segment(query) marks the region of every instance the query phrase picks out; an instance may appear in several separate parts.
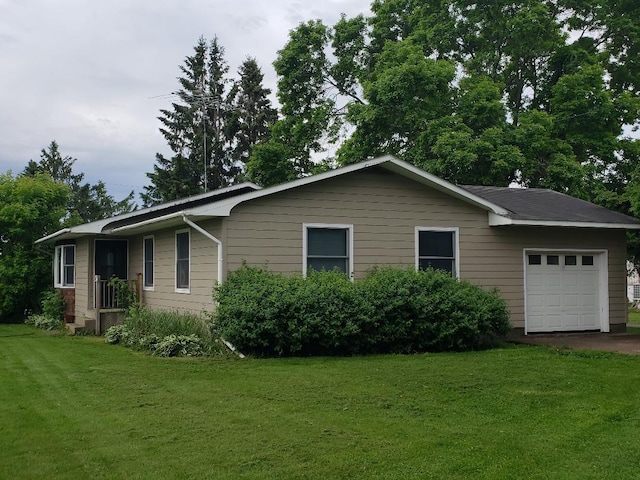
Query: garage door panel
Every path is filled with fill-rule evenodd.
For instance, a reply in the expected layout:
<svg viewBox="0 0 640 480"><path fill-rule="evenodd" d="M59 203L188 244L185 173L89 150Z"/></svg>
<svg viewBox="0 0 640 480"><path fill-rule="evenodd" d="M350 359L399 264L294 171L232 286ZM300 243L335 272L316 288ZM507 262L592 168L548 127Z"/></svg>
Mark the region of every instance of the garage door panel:
<svg viewBox="0 0 640 480"><path fill-rule="evenodd" d="M600 277L596 253L592 265L582 265L582 254L571 252L549 253L538 252L534 255L542 255L541 265L526 265L526 292L527 332L543 332L581 330L600 330ZM551 262L555 262L557 255L559 265L547 264L547 256L552 256Z"/></svg>

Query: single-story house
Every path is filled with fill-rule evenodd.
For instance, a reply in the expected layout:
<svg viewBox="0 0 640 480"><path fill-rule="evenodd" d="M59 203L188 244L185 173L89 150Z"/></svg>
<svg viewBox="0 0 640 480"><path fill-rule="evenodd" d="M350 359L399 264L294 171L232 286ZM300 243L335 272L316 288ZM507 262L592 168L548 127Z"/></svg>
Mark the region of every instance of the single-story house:
<svg viewBox="0 0 640 480"><path fill-rule="evenodd" d="M268 188L246 183L62 230L37 241L55 243L54 285L63 291L68 303L68 321L101 332L112 322L114 300L106 284L113 275L137 283L142 302L152 308L198 312L214 310L211 292L214 281L224 282L227 274L244 264L264 266L275 272L305 275L308 269L339 268L355 279L376 265L411 265L441 269L485 288L496 287L509 306L513 328L525 333L575 331L624 332L627 320L625 229L640 229L639 220L554 191L476 186L457 186L389 155Z"/></svg>

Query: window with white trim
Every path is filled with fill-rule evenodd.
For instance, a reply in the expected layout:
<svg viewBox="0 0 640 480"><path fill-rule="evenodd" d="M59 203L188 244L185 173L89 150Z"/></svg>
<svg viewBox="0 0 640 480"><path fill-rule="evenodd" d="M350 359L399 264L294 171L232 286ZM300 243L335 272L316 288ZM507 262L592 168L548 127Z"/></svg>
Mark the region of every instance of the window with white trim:
<svg viewBox="0 0 640 480"><path fill-rule="evenodd" d="M634 284L633 287L633 299L636 300L640 300L640 284Z"/></svg>
<svg viewBox="0 0 640 480"><path fill-rule="evenodd" d="M71 288L75 286L75 245L59 245L55 247L54 260L54 286L60 288Z"/></svg>
<svg viewBox="0 0 640 480"><path fill-rule="evenodd" d="M431 268L435 270L442 270L447 272L454 277L458 277L457 264L457 229L443 229L416 227L416 268L423 270Z"/></svg>
<svg viewBox="0 0 640 480"><path fill-rule="evenodd" d="M321 271L324 270L329 271L337 269L351 276L353 268L352 259L352 249L353 225L304 224L304 275L311 270Z"/></svg>
<svg viewBox="0 0 640 480"><path fill-rule="evenodd" d="M143 238L143 288L146 290L153 290L154 286L154 265L155 245L154 236L148 236Z"/></svg>
<svg viewBox="0 0 640 480"><path fill-rule="evenodd" d="M175 272L176 292L189 293L190 283L190 230L182 230L176 232L175 241L175 249L176 267Z"/></svg>

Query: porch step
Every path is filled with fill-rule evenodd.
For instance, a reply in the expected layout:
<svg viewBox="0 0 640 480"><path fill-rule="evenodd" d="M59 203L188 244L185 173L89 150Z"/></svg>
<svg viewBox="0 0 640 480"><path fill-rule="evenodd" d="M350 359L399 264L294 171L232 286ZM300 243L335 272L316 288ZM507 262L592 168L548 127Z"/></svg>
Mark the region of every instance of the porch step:
<svg viewBox="0 0 640 480"><path fill-rule="evenodd" d="M94 334L96 330L95 327L95 320L90 320L86 319L84 325L77 323L65 323L67 333L71 335L82 334Z"/></svg>
<svg viewBox="0 0 640 480"><path fill-rule="evenodd" d="M65 324L67 333L71 335L80 334L85 333L85 327L86 326L75 323L67 323Z"/></svg>

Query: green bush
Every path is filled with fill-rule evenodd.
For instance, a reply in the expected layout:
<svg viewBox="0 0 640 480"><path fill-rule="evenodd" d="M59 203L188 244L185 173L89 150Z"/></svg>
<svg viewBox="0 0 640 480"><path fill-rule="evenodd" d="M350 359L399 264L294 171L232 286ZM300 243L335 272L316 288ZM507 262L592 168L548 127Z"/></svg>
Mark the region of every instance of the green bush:
<svg viewBox="0 0 640 480"><path fill-rule="evenodd" d="M48 291L43 294L42 305L42 314L55 320L63 321L65 312L65 302L61 293L57 291Z"/></svg>
<svg viewBox="0 0 640 480"><path fill-rule="evenodd" d="M48 316L41 314L36 314L34 315L30 315L25 322L25 323L33 325L37 328L50 331L57 330L62 330L64 327L64 322L61 320L52 318Z"/></svg>
<svg viewBox="0 0 640 480"><path fill-rule="evenodd" d="M183 356L200 356L204 354L204 350L200 338L196 335L178 335L172 334L165 337L154 345L153 351L154 355L166 357Z"/></svg>
<svg viewBox="0 0 640 480"><path fill-rule="evenodd" d="M109 327L105 333L105 341L110 344L126 343L126 338L130 335L130 331L126 325L121 324Z"/></svg>
<svg viewBox="0 0 640 480"><path fill-rule="evenodd" d="M225 350L211 333L211 326L209 321L200 316L172 311L155 311L135 304L128 312L123 324L110 327L105 333L105 342L112 344L120 344L127 347L151 353L160 356L191 356L223 354Z"/></svg>
<svg viewBox="0 0 640 480"><path fill-rule="evenodd" d="M370 353L405 353L412 352L473 349L488 346L509 330L508 313L504 302L495 291L489 292L463 281L457 281L445 273L393 267L377 268L369 272L364 279L352 283L341 272L313 272L306 278L276 274L262 268L244 266L230 274L228 280L214 289L214 300L219 303L213 318L219 334L243 352L265 356L365 354Z"/></svg>
<svg viewBox="0 0 640 480"><path fill-rule="evenodd" d="M35 327L46 330L62 330L64 327L64 320L65 304L62 295L56 291L47 291L42 295L41 308L42 314L37 314L29 315L25 321L26 324L34 325Z"/></svg>

